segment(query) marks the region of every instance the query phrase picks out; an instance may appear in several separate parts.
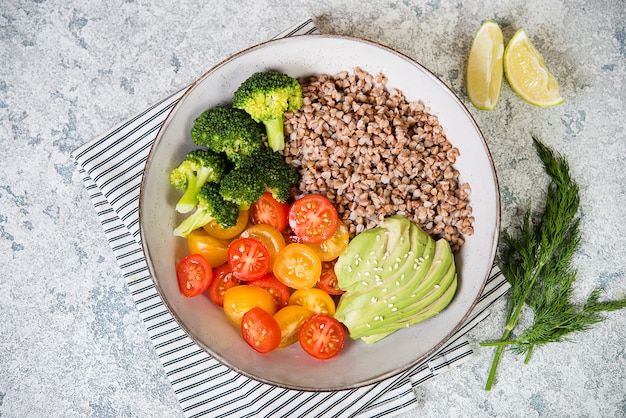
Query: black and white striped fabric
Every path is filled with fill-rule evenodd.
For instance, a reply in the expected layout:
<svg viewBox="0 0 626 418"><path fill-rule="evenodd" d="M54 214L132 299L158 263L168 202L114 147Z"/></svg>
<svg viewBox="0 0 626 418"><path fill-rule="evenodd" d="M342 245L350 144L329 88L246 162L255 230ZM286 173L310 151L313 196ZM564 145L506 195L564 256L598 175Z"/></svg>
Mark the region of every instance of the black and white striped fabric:
<svg viewBox="0 0 626 418"><path fill-rule="evenodd" d="M140 244L138 217L138 206L141 177L149 151L161 124L183 93L184 89L168 97L74 151L72 156L81 175L108 240L164 368L186 416L191 417L207 416L264 417L287 416L317 417L392 416L412 408L417 403L412 389L471 357L472 351L465 334L489 314L489 307L509 289L508 283L495 265L479 302L466 323L451 339L425 362L378 384L346 391L317 393L288 390L258 382L241 375L219 363L193 342L178 325L166 308L155 288L148 271ZM317 29L310 19L282 32L277 37L316 33Z"/></svg>

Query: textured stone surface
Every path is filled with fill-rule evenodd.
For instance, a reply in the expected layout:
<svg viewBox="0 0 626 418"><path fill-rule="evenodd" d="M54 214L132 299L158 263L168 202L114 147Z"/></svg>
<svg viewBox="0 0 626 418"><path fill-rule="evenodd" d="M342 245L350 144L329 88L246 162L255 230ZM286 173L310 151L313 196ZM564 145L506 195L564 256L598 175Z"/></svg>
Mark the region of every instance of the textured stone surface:
<svg viewBox="0 0 626 418"><path fill-rule="evenodd" d="M436 1L314 1L260 0L243 2L183 0L174 3L145 1L89 2L50 0L4 0L0 12L0 295L0 416L132 417L183 416L114 260L83 185L69 155L73 149L168 94L188 84L214 64L233 53L272 36L301 19L312 17L323 32L364 37L393 47L429 67L469 105L464 89L465 61L473 35L483 19L493 18L502 25L506 41L522 26L545 57L560 84L566 103L551 109L536 109L519 99L506 84L495 112L472 111L490 146L501 187L503 229L519 220L520 210L538 199L546 180L530 143L533 134L566 156L581 187L583 242L575 261L580 275L575 295L581 302L596 285L606 287L608 297L620 297L626 286L626 235L624 231L626 140L626 15L623 2L514 0L486 5L481 0ZM493 391L482 390L494 350L477 347L475 358L417 389L418 407L407 416L577 416L626 417L626 312L616 312L588 332L575 336L575 341L537 349L530 365L506 352ZM503 324L505 300L495 306L493 314L470 334L474 343L498 338Z"/></svg>

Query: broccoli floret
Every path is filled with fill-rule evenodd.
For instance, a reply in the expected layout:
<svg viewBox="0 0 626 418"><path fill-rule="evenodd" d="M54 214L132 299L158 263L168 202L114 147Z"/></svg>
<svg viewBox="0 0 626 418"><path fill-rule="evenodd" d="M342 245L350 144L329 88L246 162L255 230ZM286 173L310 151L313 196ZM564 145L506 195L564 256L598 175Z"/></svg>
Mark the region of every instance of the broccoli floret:
<svg viewBox="0 0 626 418"><path fill-rule="evenodd" d="M299 184L300 176L296 168L287 163L281 153L272 150L265 147L242 161L242 167L255 170L256 175L260 177L265 187L266 191L270 191L275 199L283 203L289 199L291 189Z"/></svg>
<svg viewBox="0 0 626 418"><path fill-rule="evenodd" d="M265 126L268 143L271 149L275 151L282 151L285 145L284 134L284 111L296 111L303 106L302 88L296 79L282 73L273 71L256 72L243 82L235 92L233 98L233 107L245 110L257 122L262 122Z"/></svg>
<svg viewBox="0 0 626 418"><path fill-rule="evenodd" d="M200 189L197 195L198 201L195 211L179 224L179 226L174 230L174 234L182 237L186 237L193 231L205 225L214 220L222 227L227 228L236 225L239 214L239 207L235 204L224 199L221 195L219 190L220 186L216 183L205 183Z"/></svg>
<svg viewBox="0 0 626 418"><path fill-rule="evenodd" d="M176 188L185 192L176 204L176 210L181 213L187 213L192 211L196 206L198 202L197 195L201 187L207 182L220 182L226 171L226 163L222 157L210 151L198 149L188 153L182 163L170 173L170 183Z"/></svg>
<svg viewBox="0 0 626 418"><path fill-rule="evenodd" d="M258 169L247 166L233 169L225 175L220 184L220 193L224 199L235 204L241 209L246 210L264 194L266 189L263 177Z"/></svg>
<svg viewBox="0 0 626 418"><path fill-rule="evenodd" d="M243 110L228 106L216 106L205 111L194 120L191 135L194 143L205 147L218 153L224 153L228 159L236 165L240 158L252 154L263 146L260 129L258 123L254 121L250 115Z"/></svg>

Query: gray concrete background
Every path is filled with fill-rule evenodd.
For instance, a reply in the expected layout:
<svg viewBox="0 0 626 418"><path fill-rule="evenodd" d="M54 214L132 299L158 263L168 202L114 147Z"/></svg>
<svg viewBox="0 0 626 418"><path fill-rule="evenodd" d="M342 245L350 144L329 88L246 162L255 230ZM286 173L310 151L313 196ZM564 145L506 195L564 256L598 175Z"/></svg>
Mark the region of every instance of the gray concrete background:
<svg viewBox="0 0 626 418"><path fill-rule="evenodd" d="M312 17L322 32L357 36L378 41L411 56L437 74L470 107L489 144L497 170L502 201L502 228L511 226L530 202L537 202L547 181L531 146L531 134L568 157L573 175L581 185L582 245L575 259L579 277L575 295L581 302L595 286L605 287L610 298L624 297L626 261L626 235L624 231L626 139L626 14L623 1L564 1L515 0L487 3L477 0L292 2L287 0L150 2L142 0L95 2L49 0L3 0L0 9L0 363L0 417L174 417L183 415L123 280L69 152L193 80L217 62L242 49L269 38L302 19ZM606 321L568 342L537 349L530 364L508 352L503 358L494 390L488 393L483 390L494 350L476 347L476 357L417 389L418 407L405 416L626 417L626 315L625 311L609 314ZM470 106L464 88L465 63L473 35L485 18L500 22L507 42L515 31L524 26L560 84L566 103L552 109L539 109L525 103L505 84L497 110L480 112ZM498 302L492 315L470 334L473 344L498 338L504 324L505 300Z"/></svg>

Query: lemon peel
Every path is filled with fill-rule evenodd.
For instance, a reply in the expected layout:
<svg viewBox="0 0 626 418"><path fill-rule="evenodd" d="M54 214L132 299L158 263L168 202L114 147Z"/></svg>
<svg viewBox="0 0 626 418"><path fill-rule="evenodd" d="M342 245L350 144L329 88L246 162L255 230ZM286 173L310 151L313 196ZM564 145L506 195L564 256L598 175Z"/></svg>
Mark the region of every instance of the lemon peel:
<svg viewBox="0 0 626 418"><path fill-rule="evenodd" d="M496 106L500 96L503 77L503 59L504 45L502 32L497 22L486 19L476 33L470 49L468 60L466 79L467 94L470 101L478 110L493 110Z"/></svg>
<svg viewBox="0 0 626 418"><path fill-rule="evenodd" d="M503 62L504 74L509 84L519 97L531 104L540 107L548 107L555 106L564 102L564 98L560 94L558 83L552 73L548 70L542 55L532 43L526 31L522 28L516 32L507 45L504 51Z"/></svg>

